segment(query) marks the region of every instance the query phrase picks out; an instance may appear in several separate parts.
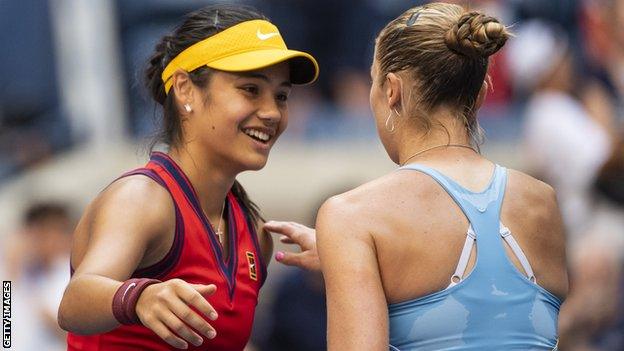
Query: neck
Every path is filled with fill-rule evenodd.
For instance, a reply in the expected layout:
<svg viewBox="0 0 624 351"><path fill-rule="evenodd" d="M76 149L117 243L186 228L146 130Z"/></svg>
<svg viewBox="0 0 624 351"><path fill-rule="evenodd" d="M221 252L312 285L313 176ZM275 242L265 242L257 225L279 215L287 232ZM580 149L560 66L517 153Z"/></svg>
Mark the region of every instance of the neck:
<svg viewBox="0 0 624 351"><path fill-rule="evenodd" d="M397 148L398 162L401 166L407 162L411 162L421 157L419 152L423 152L422 157L434 158L437 157L447 157L438 152L446 148L442 147L435 148L435 147L445 145L460 145L471 146L471 139L466 128L458 118L447 112L439 112L431 117L433 122L431 129L427 132L423 132L417 128L408 126L407 123L400 127L402 133L399 137ZM464 152L469 150L462 148L454 148ZM432 152L427 152L428 149L432 149Z"/></svg>
<svg viewBox="0 0 624 351"><path fill-rule="evenodd" d="M186 146L172 147L168 153L184 172L194 187L203 210L211 221L220 217L225 199L235 180L236 174L229 171L220 166L219 162L209 155L194 149L190 144Z"/></svg>

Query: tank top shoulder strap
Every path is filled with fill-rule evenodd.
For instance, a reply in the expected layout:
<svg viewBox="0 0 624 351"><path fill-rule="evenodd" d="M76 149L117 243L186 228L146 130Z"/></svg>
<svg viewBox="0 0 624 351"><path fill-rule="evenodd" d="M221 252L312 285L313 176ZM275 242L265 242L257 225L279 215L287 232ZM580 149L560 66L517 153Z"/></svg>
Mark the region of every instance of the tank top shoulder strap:
<svg viewBox="0 0 624 351"><path fill-rule="evenodd" d="M183 239L183 226L178 206L174 202L176 219L176 224L174 242L172 248L165 258L154 265L136 270L131 277L144 277L159 278L165 275L171 267L171 257L178 257L181 250L181 242ZM130 176L141 175L148 177L157 183L165 189L171 194L171 190L163 178L162 178L148 162L148 165L128 171L119 176L109 183L102 191L103 191L112 184L119 180ZM73 276L75 271L70 259L70 276Z"/></svg>
<svg viewBox="0 0 624 351"><path fill-rule="evenodd" d="M129 176L138 175L142 175L147 177L153 180L157 183L162 186L166 189L168 189L168 187L162 177L157 174L154 170L148 167L144 167L142 168L138 168L127 172L118 177L115 181Z"/></svg>
<svg viewBox="0 0 624 351"><path fill-rule="evenodd" d="M498 217L506 184L506 168L496 165L492 176L486 188L479 192L474 192L469 190L462 186L452 179L436 170L426 166L418 164L409 164L398 169L405 170L405 169L414 170L426 174L435 180L453 199L472 223L474 219L481 216L486 213L495 213Z"/></svg>
<svg viewBox="0 0 624 351"><path fill-rule="evenodd" d="M504 248L500 241L500 213L505 191L507 176L506 168L496 165L492 176L486 188L479 192L470 191L453 180L436 170L426 166L417 164L409 164L398 169L401 170L414 170L431 176L448 193L461 209L466 216L477 239L477 245L484 250L477 250L477 256L480 261L490 262L500 260L505 255Z"/></svg>

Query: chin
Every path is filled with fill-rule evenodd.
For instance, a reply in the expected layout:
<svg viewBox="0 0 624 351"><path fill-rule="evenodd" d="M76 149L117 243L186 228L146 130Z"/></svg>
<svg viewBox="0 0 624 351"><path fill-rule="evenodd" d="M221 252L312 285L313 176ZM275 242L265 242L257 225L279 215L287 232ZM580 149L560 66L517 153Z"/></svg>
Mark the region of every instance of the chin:
<svg viewBox="0 0 624 351"><path fill-rule="evenodd" d="M249 158L242 162L243 167L245 171L256 171L260 170L265 167L266 164L268 160L268 154L267 156L259 155L253 155L253 157L249 157Z"/></svg>

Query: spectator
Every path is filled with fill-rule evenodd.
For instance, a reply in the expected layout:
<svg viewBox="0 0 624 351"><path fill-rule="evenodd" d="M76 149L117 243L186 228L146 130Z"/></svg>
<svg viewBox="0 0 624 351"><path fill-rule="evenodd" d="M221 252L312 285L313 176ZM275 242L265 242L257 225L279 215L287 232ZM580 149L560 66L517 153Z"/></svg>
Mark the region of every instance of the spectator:
<svg viewBox="0 0 624 351"><path fill-rule="evenodd" d="M19 350L33 351L37 350L54 351L65 349L65 334L58 326L56 319L56 312L60 303L64 288L69 280L69 265L70 233L72 225L68 210L65 204L50 202L33 203L24 213L22 229L6 240L9 244L6 248L8 274L13 283L14 313L13 345Z"/></svg>
<svg viewBox="0 0 624 351"><path fill-rule="evenodd" d="M624 349L624 289L624 143L624 138L615 144L609 159L600 170L594 185L595 202L589 227L580 240L571 248L570 253L573 288L560 317L561 325L562 346L567 350L590 350L603 351Z"/></svg>
<svg viewBox="0 0 624 351"><path fill-rule="evenodd" d="M557 192L560 202L566 227L572 241L587 227L591 207L589 196L590 188L597 171L608 156L611 141L607 133L573 94L576 81L572 56L566 35L554 27L542 22L530 21L516 31L517 37L511 41L507 53L513 81L519 91L529 92L530 96L525 113L524 144L528 167L532 173L552 185Z"/></svg>

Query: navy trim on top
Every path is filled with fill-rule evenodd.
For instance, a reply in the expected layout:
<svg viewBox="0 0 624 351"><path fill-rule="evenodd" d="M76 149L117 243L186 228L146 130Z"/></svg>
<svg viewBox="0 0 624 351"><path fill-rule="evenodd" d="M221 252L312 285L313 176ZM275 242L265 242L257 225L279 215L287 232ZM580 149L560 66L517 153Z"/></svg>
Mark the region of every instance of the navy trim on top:
<svg viewBox="0 0 624 351"><path fill-rule="evenodd" d="M253 223L252 218L248 209L237 199L246 219L246 221L256 252L260 266L262 277L261 284L261 288L266 280L268 271L266 263L264 262L264 258L263 253L260 248L259 241L257 234L256 227L255 223Z"/></svg>
<svg viewBox="0 0 624 351"><path fill-rule="evenodd" d="M175 229L174 240L171 248L165 257L156 263L147 267L138 269L133 273L132 278L146 278L159 279L165 277L175 266L180 258L183 246L185 233L184 232L184 221L178 206L173 198L173 195L162 178L157 173L150 169L140 169L123 175L126 176L139 174L144 175L154 180L166 189L172 197L175 211Z"/></svg>
<svg viewBox="0 0 624 351"><path fill-rule="evenodd" d="M226 201L228 214L228 237L230 253L227 259L229 272L232 272L233 279L232 282L232 288L230 292L230 298L232 300L236 285L236 270L238 262L238 251L237 249L233 251L231 249L237 246L238 238L238 229L236 223L234 211L232 211L232 207L229 201L228 197L226 197ZM234 232L234 235L230 234Z"/></svg>
<svg viewBox="0 0 624 351"><path fill-rule="evenodd" d="M149 266L135 270L130 278L135 278L142 277L146 278L159 279L167 275L175 266L179 260L183 246L184 238L184 222L177 204L173 201L175 212L175 226L174 239L171 247L165 256L157 262ZM153 170L145 168L139 168L123 174L114 180L111 184L118 180L128 176L137 175L144 175L155 181L169 192L173 200L173 196L163 180ZM73 276L75 271L71 264L70 259L70 276Z"/></svg>
<svg viewBox="0 0 624 351"><path fill-rule="evenodd" d="M194 211L203 224L208 237L211 243L211 248L216 258L221 272L224 276L230 290L230 296L233 296L235 281L235 265L231 271L231 264L226 264L223 255L222 248L212 226L206 217L202 209L196 192L190 181L178 165L167 155L161 152L153 152L150 159L161 166L171 175L182 190ZM237 240L234 240L234 245L230 245L229 250L229 256L236 255L236 246ZM232 229L236 228L228 227L228 236L232 238ZM228 208L230 208L228 197L226 197ZM233 215L230 212L229 216Z"/></svg>

